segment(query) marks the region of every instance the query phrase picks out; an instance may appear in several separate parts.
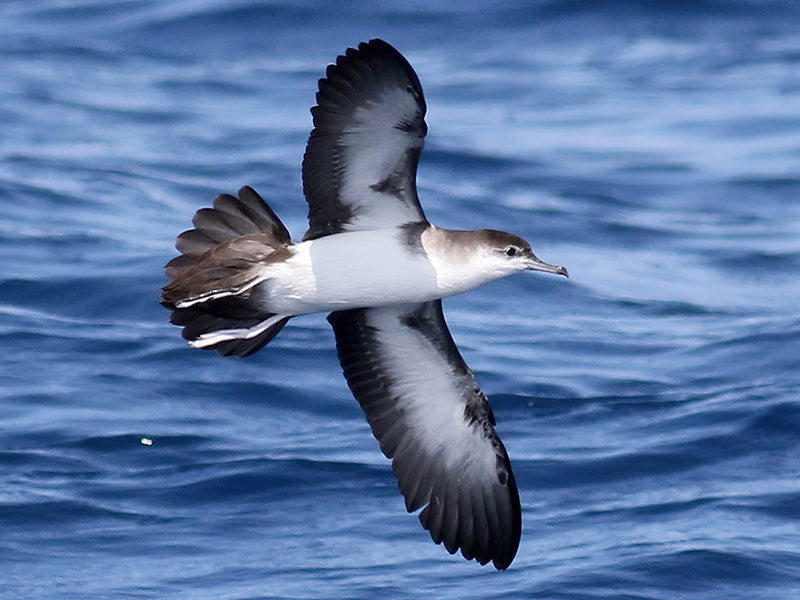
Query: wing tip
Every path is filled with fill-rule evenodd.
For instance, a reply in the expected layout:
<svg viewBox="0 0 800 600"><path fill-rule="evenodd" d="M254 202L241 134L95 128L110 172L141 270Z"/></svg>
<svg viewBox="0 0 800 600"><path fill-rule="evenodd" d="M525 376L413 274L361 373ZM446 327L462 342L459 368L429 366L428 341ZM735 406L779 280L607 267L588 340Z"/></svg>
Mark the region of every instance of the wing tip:
<svg viewBox="0 0 800 600"><path fill-rule="evenodd" d="M316 105L310 109L315 119L315 128L318 124L315 112L319 112L321 106L326 106L332 103L326 102L328 83L333 86L356 83L362 74L372 73L366 76L373 78L389 77L392 68L399 68L408 80L414 91L414 96L418 103L423 117L427 110L420 80L414 69L404 55L393 46L381 38L373 38L368 41L359 43L357 47L348 47L343 54L338 55L335 61L327 65L324 77L318 79L318 91L316 97Z"/></svg>

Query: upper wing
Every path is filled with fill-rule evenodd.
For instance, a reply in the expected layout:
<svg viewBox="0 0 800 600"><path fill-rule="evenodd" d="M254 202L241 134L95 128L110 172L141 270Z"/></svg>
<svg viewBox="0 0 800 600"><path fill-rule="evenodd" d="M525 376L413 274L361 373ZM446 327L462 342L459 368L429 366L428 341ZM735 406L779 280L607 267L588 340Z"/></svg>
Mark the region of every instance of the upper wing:
<svg viewBox="0 0 800 600"><path fill-rule="evenodd" d="M519 497L507 454L493 427L494 419L487 401L460 355L445 324L439 299L422 304L351 310L331 313L328 318L334 328L341 365L352 392L361 405L384 454L393 459L393 469L409 512L424 506L419 518L436 543L442 542L451 554L460 549L465 558L478 560L482 565L491 560L497 569L505 569L515 557L521 533L521 519Z"/></svg>
<svg viewBox="0 0 800 600"><path fill-rule="evenodd" d="M303 239L312 239L346 230L390 228L405 223L425 220L416 192L416 169L427 129L424 119L426 107L420 83L411 66L399 52L382 40L374 39L349 50L327 69L326 78L320 79L316 106L311 109L314 126L309 138L303 162L303 186L309 209L309 228Z"/></svg>

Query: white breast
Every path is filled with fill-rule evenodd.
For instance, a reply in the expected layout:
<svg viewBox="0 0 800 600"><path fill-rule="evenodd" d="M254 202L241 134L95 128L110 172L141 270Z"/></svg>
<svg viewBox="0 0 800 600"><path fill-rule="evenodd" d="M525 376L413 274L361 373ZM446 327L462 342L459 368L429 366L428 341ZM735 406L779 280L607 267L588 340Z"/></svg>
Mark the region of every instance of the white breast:
<svg viewBox="0 0 800 600"><path fill-rule="evenodd" d="M410 248L404 238L404 232L397 230L378 230L340 233L291 246L292 254L287 260L269 266L266 287L265 308L271 312L294 315L354 308L427 301L443 295L437 284L437 273L421 248Z"/></svg>

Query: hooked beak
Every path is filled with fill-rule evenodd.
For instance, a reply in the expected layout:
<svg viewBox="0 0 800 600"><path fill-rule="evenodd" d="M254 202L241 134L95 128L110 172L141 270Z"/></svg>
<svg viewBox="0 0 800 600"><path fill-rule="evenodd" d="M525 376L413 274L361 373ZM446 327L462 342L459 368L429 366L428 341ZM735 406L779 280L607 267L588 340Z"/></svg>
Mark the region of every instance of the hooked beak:
<svg viewBox="0 0 800 600"><path fill-rule="evenodd" d="M548 264L538 259L535 255L531 253L526 266L527 270L541 271L566 276L564 277L569 277L567 270L564 266Z"/></svg>

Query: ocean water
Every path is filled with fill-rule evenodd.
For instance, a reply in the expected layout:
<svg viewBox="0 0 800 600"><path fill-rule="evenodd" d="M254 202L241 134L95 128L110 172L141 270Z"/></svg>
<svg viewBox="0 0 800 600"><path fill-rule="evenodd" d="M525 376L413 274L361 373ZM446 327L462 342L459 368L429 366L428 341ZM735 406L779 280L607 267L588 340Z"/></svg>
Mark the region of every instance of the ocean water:
<svg viewBox="0 0 800 600"><path fill-rule="evenodd" d="M615 3L610 1L474 2L301 2L9 0L0 5L0 505L0 597L12 599L296 599L319 598L792 599L800 597L800 7L794 0ZM341 376L330 329L321 315L295 319L266 349L244 360L188 349L156 300L175 237L215 195L248 184L258 189L298 238L306 226L299 171L318 77L343 49L373 37L383 37L407 56L420 76L428 104L429 133L419 172L420 193L428 218L446 228L505 228L529 239L540 258L569 267L570 280L537 274L519 275L444 301L450 329L492 404L520 486L524 532L517 559L505 573L449 555L406 513L390 469Z"/></svg>

